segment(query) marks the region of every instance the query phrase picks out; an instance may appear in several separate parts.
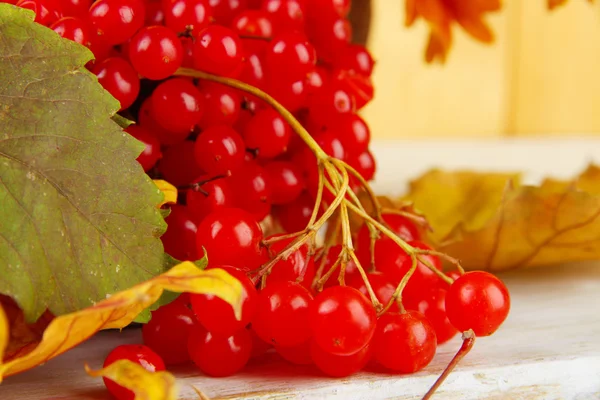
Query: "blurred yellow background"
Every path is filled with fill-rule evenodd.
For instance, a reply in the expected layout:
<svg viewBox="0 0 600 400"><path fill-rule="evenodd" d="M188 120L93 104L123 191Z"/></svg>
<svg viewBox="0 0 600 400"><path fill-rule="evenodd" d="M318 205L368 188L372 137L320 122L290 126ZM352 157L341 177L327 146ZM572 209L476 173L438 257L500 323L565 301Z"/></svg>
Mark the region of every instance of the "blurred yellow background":
<svg viewBox="0 0 600 400"><path fill-rule="evenodd" d="M552 12L548 11L545 0L504 1L503 10L486 18L497 37L494 44L486 46L469 37L457 27L453 27L454 43L445 65L426 65L422 58L428 35L428 27L422 20L410 29L404 28L404 0L374 0L369 46L377 62L374 74L375 98L364 110L364 116L369 121L375 138L408 137L532 135L600 132L600 7L583 0L573 0Z"/></svg>

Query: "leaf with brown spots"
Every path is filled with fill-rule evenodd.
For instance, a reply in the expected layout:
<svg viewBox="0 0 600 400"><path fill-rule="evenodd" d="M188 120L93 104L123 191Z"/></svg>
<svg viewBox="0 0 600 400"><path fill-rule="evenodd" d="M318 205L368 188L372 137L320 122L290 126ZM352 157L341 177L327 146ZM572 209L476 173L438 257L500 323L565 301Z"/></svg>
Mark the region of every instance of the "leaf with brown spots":
<svg viewBox="0 0 600 400"><path fill-rule="evenodd" d="M425 214L434 230L430 237L440 250L460 259L466 268L497 271L502 270L567 262L600 259L600 168L591 166L571 182L548 179L539 186L521 186L517 174L490 174L470 172L446 172L437 170L431 171L411 183L410 192L406 198L414 202L415 206Z"/></svg>

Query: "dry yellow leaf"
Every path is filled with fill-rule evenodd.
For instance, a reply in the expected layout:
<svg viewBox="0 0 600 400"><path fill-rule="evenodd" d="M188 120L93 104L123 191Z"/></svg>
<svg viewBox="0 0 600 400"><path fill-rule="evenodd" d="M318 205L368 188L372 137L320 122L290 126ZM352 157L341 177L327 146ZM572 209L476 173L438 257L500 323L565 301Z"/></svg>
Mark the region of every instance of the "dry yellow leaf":
<svg viewBox="0 0 600 400"><path fill-rule="evenodd" d="M21 351L18 356L4 362L0 362L0 379L33 368L61 354L86 340L99 330L126 327L143 310L153 304L161 295L163 291L199 293L215 295L232 305L238 318L241 318L241 301L242 285L222 269L201 270L190 262L184 262L175 266L167 272L127 290L115 294L91 307L55 318L46 328L38 345L25 354ZM0 322L0 361L9 341L2 342L8 335L10 323L3 312Z"/></svg>
<svg viewBox="0 0 600 400"><path fill-rule="evenodd" d="M600 168L591 166L573 181L546 180L539 186L520 186L516 174L491 174L468 172L445 172L437 170L429 172L411 183L410 192L407 197L427 216L434 231L429 238L440 250L460 259L466 268L497 271L529 266L535 266L600 258Z"/></svg>
<svg viewBox="0 0 600 400"><path fill-rule="evenodd" d="M178 192L176 187L166 181L162 180L153 180L154 183L160 190L164 194L164 198L162 202L158 206L158 208L162 207L165 204L176 204L177 200Z"/></svg>
<svg viewBox="0 0 600 400"><path fill-rule="evenodd" d="M176 381L173 375L166 371L150 372L140 365L127 360L119 360L100 370L91 370L86 364L85 369L89 376L96 377L105 377L134 392L135 396L135 400L173 400L177 398L178 392Z"/></svg>

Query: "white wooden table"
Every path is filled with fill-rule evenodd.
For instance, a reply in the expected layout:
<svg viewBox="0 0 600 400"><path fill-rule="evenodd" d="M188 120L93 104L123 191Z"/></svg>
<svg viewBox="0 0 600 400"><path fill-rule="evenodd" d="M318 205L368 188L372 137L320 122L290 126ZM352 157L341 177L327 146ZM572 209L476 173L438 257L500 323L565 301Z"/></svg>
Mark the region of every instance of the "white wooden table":
<svg viewBox="0 0 600 400"><path fill-rule="evenodd" d="M600 400L600 262L512 272L503 276L513 297L511 314L501 329L491 337L478 340L473 350L439 390L436 399L557 399ZM203 376L191 365L173 369L181 384L181 399L197 399L191 385L203 390L212 399L282 400L287 399L342 399L347 400L396 399L418 399L430 386L457 349L460 341L458 337L439 348L436 358L424 371L410 376L389 375L381 371L369 371L344 379L325 378L310 367L295 367L283 362L275 355L268 355L258 362L253 362L241 373L233 377L216 379ZM524 141L508 142L488 141L442 142L414 142L382 143L374 145L380 168L378 186L379 192L401 191L403 182L432 166L465 167L494 170L507 169L527 171L526 180L535 181L547 173L562 178L574 174L592 160L600 163L600 138L562 141ZM93 367L100 367L106 354L118 344L140 342L139 329L122 332L102 332L86 343L34 370L8 379L0 386L0 400L109 399L101 380L87 377L82 368L85 361Z"/></svg>

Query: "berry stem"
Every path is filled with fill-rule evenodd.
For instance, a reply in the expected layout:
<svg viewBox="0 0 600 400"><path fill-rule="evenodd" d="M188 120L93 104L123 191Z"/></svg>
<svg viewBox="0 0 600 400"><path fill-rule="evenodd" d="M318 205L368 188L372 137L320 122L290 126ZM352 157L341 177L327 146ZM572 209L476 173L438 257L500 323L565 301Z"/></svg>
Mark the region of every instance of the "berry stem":
<svg viewBox="0 0 600 400"><path fill-rule="evenodd" d="M447 377L458 364L469 352L472 348L475 342L475 333L471 330L463 332L463 341L461 346L453 358L449 363L443 372L432 386L428 391L423 397L422 400L426 400L430 399L435 392L441 385Z"/></svg>

